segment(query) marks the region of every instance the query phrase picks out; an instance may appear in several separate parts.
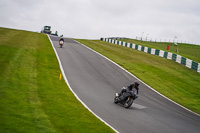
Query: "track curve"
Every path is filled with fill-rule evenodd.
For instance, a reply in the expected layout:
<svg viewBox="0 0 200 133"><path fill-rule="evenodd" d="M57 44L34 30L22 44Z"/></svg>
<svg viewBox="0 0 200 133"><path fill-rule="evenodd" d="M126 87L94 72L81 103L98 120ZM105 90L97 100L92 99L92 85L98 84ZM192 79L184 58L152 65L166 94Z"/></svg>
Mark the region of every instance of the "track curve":
<svg viewBox="0 0 200 133"><path fill-rule="evenodd" d="M200 117L184 109L156 93L143 84L140 85L139 97L129 109L126 109L119 105L114 104L113 101L116 92L119 92L121 87L126 86L136 80L135 78L111 62L80 44L69 38L65 38L65 43L63 48L59 48L58 41L60 37L50 36L50 37L61 61L67 78L70 85L73 90L84 103L96 114L113 127L118 131L122 133L146 133L144 132L153 133L178 133L176 132L185 133L199 133L200 129Z"/></svg>

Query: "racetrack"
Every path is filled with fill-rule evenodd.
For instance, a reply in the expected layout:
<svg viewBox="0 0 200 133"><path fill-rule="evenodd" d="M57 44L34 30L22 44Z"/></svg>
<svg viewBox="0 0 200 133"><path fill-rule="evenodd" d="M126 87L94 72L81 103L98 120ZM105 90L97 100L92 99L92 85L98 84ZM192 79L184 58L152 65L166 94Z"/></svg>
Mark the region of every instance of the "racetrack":
<svg viewBox="0 0 200 133"><path fill-rule="evenodd" d="M80 44L71 39L65 38L65 42L63 48L59 48L58 42L59 38L51 35L51 39L60 59L65 72L67 78L70 85L73 90L84 103L96 114L118 131L122 133L147 133L145 132L152 133L190 133L199 133L200 129L200 117L178 106L172 102L164 98L153 91L145 85L141 83L140 85L139 98L135 100L133 105L128 109L126 109L119 105L114 104L113 101L116 92L119 92L121 87L126 86L135 81L136 79L132 76L111 62Z"/></svg>

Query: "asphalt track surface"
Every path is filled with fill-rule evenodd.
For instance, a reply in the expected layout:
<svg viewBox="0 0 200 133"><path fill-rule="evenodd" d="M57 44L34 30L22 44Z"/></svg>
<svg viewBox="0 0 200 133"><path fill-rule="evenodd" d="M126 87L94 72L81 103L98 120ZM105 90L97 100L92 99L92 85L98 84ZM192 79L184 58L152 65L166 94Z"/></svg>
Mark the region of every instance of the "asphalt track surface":
<svg viewBox="0 0 200 133"><path fill-rule="evenodd" d="M133 105L128 109L126 109L122 106L118 104L114 104L113 100L116 92L119 92L121 87L126 86L136 80L135 78L111 62L80 44L69 38L65 38L65 40L63 48L59 48L58 42L59 38L51 35L51 39L61 61L66 76L70 85L73 90L84 103L97 115L119 132L124 133L200 133L200 117L166 99L156 93L149 88L145 85L141 83L139 93L139 98L135 100Z"/></svg>

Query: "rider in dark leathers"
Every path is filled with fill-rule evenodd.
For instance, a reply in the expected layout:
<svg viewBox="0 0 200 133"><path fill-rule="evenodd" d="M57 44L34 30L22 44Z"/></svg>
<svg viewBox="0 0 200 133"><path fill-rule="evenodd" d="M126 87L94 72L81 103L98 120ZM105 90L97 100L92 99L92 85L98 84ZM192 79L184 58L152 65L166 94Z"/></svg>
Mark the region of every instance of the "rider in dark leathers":
<svg viewBox="0 0 200 133"><path fill-rule="evenodd" d="M130 84L129 86L125 87L122 88L121 93L119 93L120 99L123 100L126 98L126 95L122 95L126 92L130 92L131 90L134 94L134 98L135 100L138 96L139 90L139 86L138 88L139 84L139 81L135 81L134 84Z"/></svg>
<svg viewBox="0 0 200 133"><path fill-rule="evenodd" d="M59 42L62 41L64 42L64 38L62 36L59 41Z"/></svg>

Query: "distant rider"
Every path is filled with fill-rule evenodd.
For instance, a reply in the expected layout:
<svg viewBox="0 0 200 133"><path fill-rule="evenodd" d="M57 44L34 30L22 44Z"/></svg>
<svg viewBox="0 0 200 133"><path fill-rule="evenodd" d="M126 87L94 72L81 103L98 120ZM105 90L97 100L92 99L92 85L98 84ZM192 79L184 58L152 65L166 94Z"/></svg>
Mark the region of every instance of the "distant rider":
<svg viewBox="0 0 200 133"><path fill-rule="evenodd" d="M64 42L64 38L62 36L59 41L59 42L62 41Z"/></svg>
<svg viewBox="0 0 200 133"><path fill-rule="evenodd" d="M120 94L119 92L119 95L121 99L122 100L126 98L126 96L123 96L123 93L131 91L133 91L133 92L135 95L134 94L134 98L135 100L138 96L139 90L139 81L135 81L134 83L129 85L130 86L124 87L122 89Z"/></svg>

